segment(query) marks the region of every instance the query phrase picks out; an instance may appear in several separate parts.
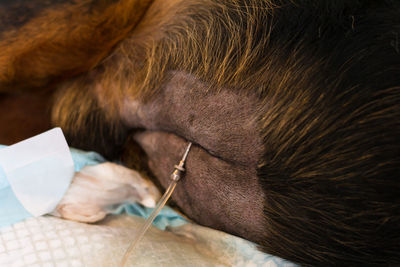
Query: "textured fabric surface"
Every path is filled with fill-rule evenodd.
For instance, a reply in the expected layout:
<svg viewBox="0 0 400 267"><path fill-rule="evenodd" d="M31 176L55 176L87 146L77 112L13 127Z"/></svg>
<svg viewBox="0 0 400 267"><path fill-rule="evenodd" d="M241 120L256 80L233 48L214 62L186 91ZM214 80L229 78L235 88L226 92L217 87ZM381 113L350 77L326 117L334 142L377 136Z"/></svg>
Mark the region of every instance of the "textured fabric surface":
<svg viewBox="0 0 400 267"><path fill-rule="evenodd" d="M123 215L109 217L100 224L92 225L68 221L49 216L28 219L12 226L0 229L0 266L117 266L144 219ZM150 228L131 256L128 266L295 266L278 258L256 251L248 241L217 231L192 224L187 224L182 226L170 228L171 231L162 231L154 227Z"/></svg>

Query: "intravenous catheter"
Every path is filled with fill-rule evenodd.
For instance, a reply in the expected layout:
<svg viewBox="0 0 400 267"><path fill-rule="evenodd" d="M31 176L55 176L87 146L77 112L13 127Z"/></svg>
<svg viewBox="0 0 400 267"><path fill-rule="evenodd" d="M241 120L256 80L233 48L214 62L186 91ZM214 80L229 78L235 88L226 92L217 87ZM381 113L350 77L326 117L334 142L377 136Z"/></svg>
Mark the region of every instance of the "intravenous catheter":
<svg viewBox="0 0 400 267"><path fill-rule="evenodd" d="M142 226L137 235L125 253L120 265L122 267L124 267L138 242L140 241L160 211L164 206L167 201L170 197L174 190L178 181L181 179L181 175L185 172L184 165L190 149L192 144L191 141L187 147L183 156L178 165L174 165L174 170L170 177L171 177L171 182L165 192L150 215Z"/></svg>

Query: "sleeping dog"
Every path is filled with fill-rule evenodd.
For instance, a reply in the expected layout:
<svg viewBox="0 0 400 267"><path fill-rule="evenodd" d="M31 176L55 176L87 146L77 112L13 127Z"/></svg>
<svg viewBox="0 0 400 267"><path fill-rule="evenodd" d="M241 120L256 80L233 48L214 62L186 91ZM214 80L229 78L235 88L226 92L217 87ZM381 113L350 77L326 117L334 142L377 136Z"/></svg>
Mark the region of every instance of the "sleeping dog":
<svg viewBox="0 0 400 267"><path fill-rule="evenodd" d="M397 1L245 0L158 0L4 1L0 2L0 92L6 93L38 90L45 87L56 88L51 115L53 124L63 128L71 145L100 152L108 158L116 158L138 144L147 157L146 165L163 188L167 186L171 169L179 159L188 141L195 143L188 159L186 176L178 185L173 197L176 204L187 216L200 224L231 233L256 242L262 250L303 265L387 265L400 263L400 120L400 56L399 52L400 6Z"/></svg>

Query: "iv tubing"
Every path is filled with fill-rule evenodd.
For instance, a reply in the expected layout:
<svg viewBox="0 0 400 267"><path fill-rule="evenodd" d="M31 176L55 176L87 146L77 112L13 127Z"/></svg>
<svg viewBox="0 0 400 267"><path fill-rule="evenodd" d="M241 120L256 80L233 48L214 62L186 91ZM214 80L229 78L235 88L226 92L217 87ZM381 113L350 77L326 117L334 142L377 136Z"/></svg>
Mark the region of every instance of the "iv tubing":
<svg viewBox="0 0 400 267"><path fill-rule="evenodd" d="M125 253L120 265L121 267L125 266L130 256L137 244L142 238L160 211L164 206L167 201L170 197L174 190L178 181L179 181L181 172L184 172L185 170L183 167L192 144L193 143L189 143L188 147L187 147L183 157L179 164L180 165L175 165L175 169L171 176L171 183L162 197L159 201L154 209L150 215L140 229L137 235Z"/></svg>
<svg viewBox="0 0 400 267"><path fill-rule="evenodd" d="M121 266L125 266L133 250L139 241L141 240L145 233L152 223L157 215L171 195L174 190L177 183L177 181L171 181L171 182L168 188L149 217L148 217L146 221L142 226L135 239L131 244L127 250L124 256L122 261Z"/></svg>

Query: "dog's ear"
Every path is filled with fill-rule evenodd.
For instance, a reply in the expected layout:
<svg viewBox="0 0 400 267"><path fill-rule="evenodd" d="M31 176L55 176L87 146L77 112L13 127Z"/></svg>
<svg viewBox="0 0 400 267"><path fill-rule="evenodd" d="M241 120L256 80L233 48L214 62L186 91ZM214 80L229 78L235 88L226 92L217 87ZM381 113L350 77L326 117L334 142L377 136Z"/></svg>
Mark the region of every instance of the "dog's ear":
<svg viewBox="0 0 400 267"><path fill-rule="evenodd" d="M23 0L14 2L10 1L0 2L0 92L10 92L23 88L41 87L61 77L66 77L86 71L98 64L120 40L124 38L137 24L141 19L153 0L118 0L114 1L102 0L86 0L78 1L56 0L47 1L41 0Z"/></svg>

